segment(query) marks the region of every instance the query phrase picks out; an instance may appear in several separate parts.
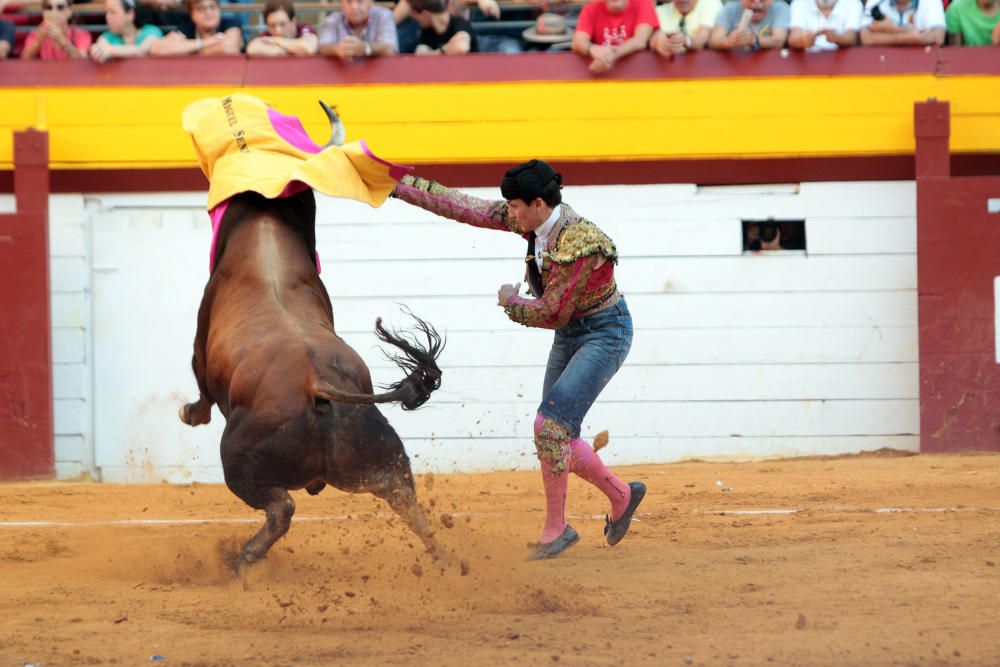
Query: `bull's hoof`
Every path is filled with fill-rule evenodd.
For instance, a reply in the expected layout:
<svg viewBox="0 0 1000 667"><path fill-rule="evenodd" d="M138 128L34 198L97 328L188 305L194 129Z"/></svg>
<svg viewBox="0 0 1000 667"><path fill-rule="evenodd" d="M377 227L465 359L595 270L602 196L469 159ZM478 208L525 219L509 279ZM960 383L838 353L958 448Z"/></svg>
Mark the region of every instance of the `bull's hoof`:
<svg viewBox="0 0 1000 667"><path fill-rule="evenodd" d="M181 407L179 411L179 417L182 422L190 426L196 426L210 423L211 419L211 405L206 409L198 403L191 403Z"/></svg>
<svg viewBox="0 0 1000 667"><path fill-rule="evenodd" d="M244 576L252 566L260 560L256 558L241 553L241 554L237 556L233 564L233 568L238 578L243 578Z"/></svg>

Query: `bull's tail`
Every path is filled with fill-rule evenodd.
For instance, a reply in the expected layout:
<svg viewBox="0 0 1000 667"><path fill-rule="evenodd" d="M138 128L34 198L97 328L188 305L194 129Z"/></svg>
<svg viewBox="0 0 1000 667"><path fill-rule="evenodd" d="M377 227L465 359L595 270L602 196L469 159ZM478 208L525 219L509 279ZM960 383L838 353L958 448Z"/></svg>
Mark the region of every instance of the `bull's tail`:
<svg viewBox="0 0 1000 667"><path fill-rule="evenodd" d="M433 326L406 310L416 320L418 330L426 340L425 344L414 332L402 331L392 332L383 327L381 317L376 319L375 332L379 339L400 349L402 354L386 354L392 361L408 374L403 379L385 387L388 391L378 394L355 393L340 389L325 381L319 379L314 388L314 396L333 402L360 404L400 402L405 410L417 409L428 400L432 392L440 387L442 372L435 361L445 346L443 339Z"/></svg>

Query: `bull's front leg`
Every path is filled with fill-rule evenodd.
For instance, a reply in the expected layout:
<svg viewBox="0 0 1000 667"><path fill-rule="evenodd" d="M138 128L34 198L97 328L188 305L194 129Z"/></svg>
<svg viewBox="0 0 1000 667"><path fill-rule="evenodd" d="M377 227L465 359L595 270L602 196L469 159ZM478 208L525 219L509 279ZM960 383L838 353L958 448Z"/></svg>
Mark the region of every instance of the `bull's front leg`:
<svg viewBox="0 0 1000 667"><path fill-rule="evenodd" d="M204 380L198 376L197 366L198 364L196 354L193 364L198 382L200 394L199 398L196 402L187 404L181 407L179 411L179 417L182 422L191 426L196 426L210 423L211 419L211 409L214 402L208 395L207 390L204 386Z"/></svg>
<svg viewBox="0 0 1000 667"><path fill-rule="evenodd" d="M179 411L179 417L182 422L191 426L206 424L211 421L211 409L214 402L207 388L207 356L206 352L208 327L208 314L210 310L210 304L209 291L207 290L199 310L197 328L194 344L194 351L192 359L192 367L200 393L199 399L195 402L182 406Z"/></svg>

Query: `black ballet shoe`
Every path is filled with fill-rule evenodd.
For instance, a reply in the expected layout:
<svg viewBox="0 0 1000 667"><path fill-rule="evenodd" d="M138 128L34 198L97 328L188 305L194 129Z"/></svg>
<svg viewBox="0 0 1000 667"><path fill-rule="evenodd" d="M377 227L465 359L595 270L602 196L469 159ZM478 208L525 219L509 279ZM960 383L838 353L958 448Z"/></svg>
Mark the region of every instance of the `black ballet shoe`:
<svg viewBox="0 0 1000 667"><path fill-rule="evenodd" d="M554 558L578 542L580 538L579 534L569 525L567 524L561 535L551 542L534 544L530 553L527 560L537 560Z"/></svg>
<svg viewBox="0 0 1000 667"><path fill-rule="evenodd" d="M623 539L628 532L632 518L634 512L643 499L646 491L646 486L641 482L630 482L629 486L632 492L630 501L625 511L618 520L613 521L606 514L606 524L604 530L608 544L612 546L615 545Z"/></svg>

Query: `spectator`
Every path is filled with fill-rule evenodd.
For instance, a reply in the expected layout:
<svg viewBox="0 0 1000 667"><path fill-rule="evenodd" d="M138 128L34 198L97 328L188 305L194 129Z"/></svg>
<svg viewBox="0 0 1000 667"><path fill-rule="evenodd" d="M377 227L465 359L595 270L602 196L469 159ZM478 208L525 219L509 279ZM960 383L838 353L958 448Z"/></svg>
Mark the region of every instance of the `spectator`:
<svg viewBox="0 0 1000 667"><path fill-rule="evenodd" d="M718 18L709 40L709 47L718 50L750 50L782 48L786 41L790 19L789 5L782 0L775 3L771 0L741 0L741 2L727 2Z"/></svg>
<svg viewBox="0 0 1000 667"><path fill-rule="evenodd" d="M813 52L832 50L856 45L864 6L856 0L792 0L790 12L790 29L788 43L790 47Z"/></svg>
<svg viewBox="0 0 1000 667"><path fill-rule="evenodd" d="M408 0L413 16L421 29L415 52L418 55L459 55L478 51L478 44L475 33L468 19L449 12L447 0Z"/></svg>
<svg viewBox="0 0 1000 667"><path fill-rule="evenodd" d="M946 24L942 0L921 0L917 2L910 0L868 0L862 21L861 34L861 43L866 46L913 46L942 45L944 41Z"/></svg>
<svg viewBox="0 0 1000 667"><path fill-rule="evenodd" d="M373 5L373 0L343 0L342 11L336 12L326 18L323 24L319 41L319 51L322 55L338 57L343 60L357 57L384 56L395 55L399 50L396 26L392 10Z"/></svg>
<svg viewBox="0 0 1000 667"><path fill-rule="evenodd" d="M145 25L140 28L135 24L136 12L135 0L105 0L105 18L108 28L91 47L90 52L91 58L102 63L112 58L142 57L148 55L153 44L164 35L158 27L151 25Z"/></svg>
<svg viewBox="0 0 1000 667"><path fill-rule="evenodd" d="M650 48L661 55L666 56L683 53L688 50L699 50L705 47L722 7L722 0L674 0L656 8L660 29L655 32L650 42Z"/></svg>
<svg viewBox="0 0 1000 667"><path fill-rule="evenodd" d="M25 59L50 59L59 60L87 58L92 39L90 33L82 29L71 26L72 12L72 0L42 0L43 20L27 37L20 58Z"/></svg>
<svg viewBox="0 0 1000 667"><path fill-rule="evenodd" d="M573 52L592 58L589 70L600 73L610 71L615 63L623 57L645 49L653 32L659 26L652 0L592 0L581 9L572 43Z"/></svg>
<svg viewBox="0 0 1000 667"><path fill-rule="evenodd" d="M0 19L0 60L6 59L12 54L15 41L15 26L10 22Z"/></svg>
<svg viewBox="0 0 1000 667"><path fill-rule="evenodd" d="M419 42L421 27L413 17L413 10L408 0L398 0L392 11L396 23L399 42L399 53L414 53ZM500 19L500 9L497 0L476 0L476 4L481 14L485 17ZM469 11L467 6L459 0L449 0L448 5L449 11L455 15L469 20ZM502 40L503 44L497 45L502 49L505 44L509 44L509 40ZM477 35L477 48L479 45L479 40Z"/></svg>
<svg viewBox="0 0 1000 667"><path fill-rule="evenodd" d="M307 24L298 24L295 18L295 9L292 0L267 0L262 11L267 30L249 42L246 51L248 56L259 57L270 57L292 55L315 55L318 51L318 37L313 27Z"/></svg>
<svg viewBox="0 0 1000 667"><path fill-rule="evenodd" d="M420 27L412 16L412 10L407 0L398 0L392 10L397 30L399 49L399 53L410 54L414 53L419 39Z"/></svg>
<svg viewBox="0 0 1000 667"><path fill-rule="evenodd" d="M992 45L996 46L1000 46L1000 22L994 28L992 34Z"/></svg>
<svg viewBox="0 0 1000 667"><path fill-rule="evenodd" d="M137 0L136 15L136 25L156 25L164 31L175 30L183 30L191 27L191 20L186 10L186 0Z"/></svg>
<svg viewBox="0 0 1000 667"><path fill-rule="evenodd" d="M187 0L189 14L192 24L190 28L184 26L154 43L150 52L154 56L185 55L237 55L241 53L243 46L242 32L237 22L222 18L220 6L217 0Z"/></svg>
<svg viewBox="0 0 1000 667"><path fill-rule="evenodd" d="M998 19L1000 19L1000 0L952 0L945 13L947 31L949 44L959 46L986 46L998 43L992 38L997 32Z"/></svg>

